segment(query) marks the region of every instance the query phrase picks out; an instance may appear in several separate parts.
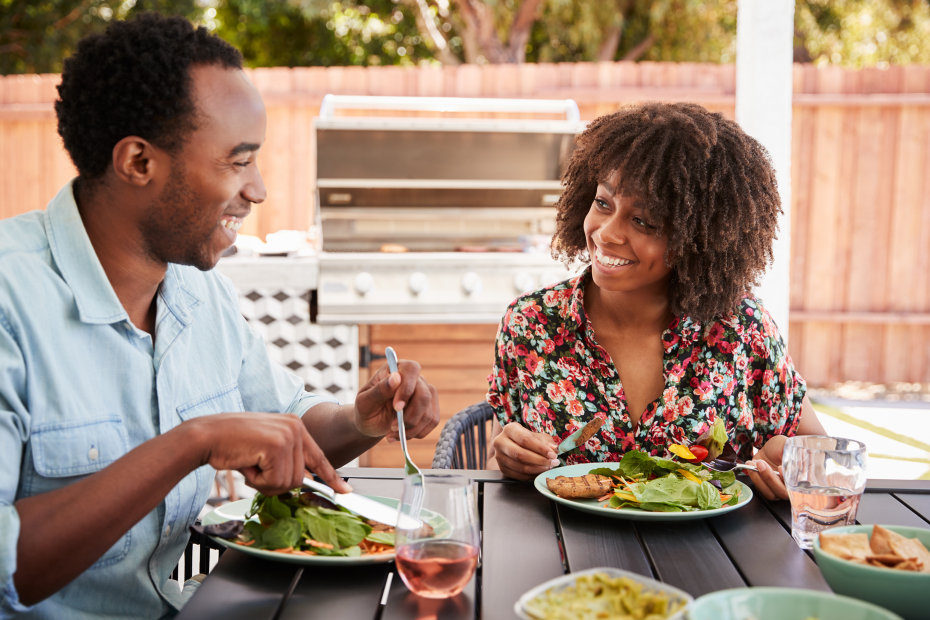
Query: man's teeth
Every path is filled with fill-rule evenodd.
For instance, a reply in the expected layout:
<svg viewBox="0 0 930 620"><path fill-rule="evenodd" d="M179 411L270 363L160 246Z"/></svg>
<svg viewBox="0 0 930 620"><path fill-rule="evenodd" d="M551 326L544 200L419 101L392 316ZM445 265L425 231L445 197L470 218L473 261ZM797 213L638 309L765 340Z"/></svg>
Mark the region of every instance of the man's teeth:
<svg viewBox="0 0 930 620"><path fill-rule="evenodd" d="M620 266L630 264L634 261L604 255L598 248L595 253L596 259L599 263L608 266Z"/></svg>
<svg viewBox="0 0 930 620"><path fill-rule="evenodd" d="M230 217L222 218L220 223L223 227L233 231L238 231L243 224L243 220L239 218Z"/></svg>

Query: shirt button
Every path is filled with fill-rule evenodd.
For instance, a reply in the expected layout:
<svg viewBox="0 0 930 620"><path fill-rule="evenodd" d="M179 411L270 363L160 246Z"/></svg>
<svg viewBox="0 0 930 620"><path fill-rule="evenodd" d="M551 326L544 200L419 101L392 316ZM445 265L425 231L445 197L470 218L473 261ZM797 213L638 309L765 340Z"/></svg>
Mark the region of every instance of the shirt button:
<svg viewBox="0 0 930 620"><path fill-rule="evenodd" d="M171 531L171 527L170 525L166 525L165 530L165 537L170 536Z"/></svg>
<svg viewBox="0 0 930 620"><path fill-rule="evenodd" d="M92 461L96 461L99 455L98 450L96 447L91 447L89 451L88 452L88 458Z"/></svg>

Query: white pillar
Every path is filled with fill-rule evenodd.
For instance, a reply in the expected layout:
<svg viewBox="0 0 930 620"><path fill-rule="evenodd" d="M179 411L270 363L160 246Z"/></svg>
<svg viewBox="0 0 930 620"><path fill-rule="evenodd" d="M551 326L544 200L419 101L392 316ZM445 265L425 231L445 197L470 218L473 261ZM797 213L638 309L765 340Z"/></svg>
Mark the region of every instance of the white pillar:
<svg viewBox="0 0 930 620"><path fill-rule="evenodd" d="M767 271L756 291L773 317L786 340L788 336L790 248L791 152L791 120L794 0L738 0L736 71L736 121L768 150L774 163L783 210L779 225L779 233L774 245L774 263Z"/></svg>

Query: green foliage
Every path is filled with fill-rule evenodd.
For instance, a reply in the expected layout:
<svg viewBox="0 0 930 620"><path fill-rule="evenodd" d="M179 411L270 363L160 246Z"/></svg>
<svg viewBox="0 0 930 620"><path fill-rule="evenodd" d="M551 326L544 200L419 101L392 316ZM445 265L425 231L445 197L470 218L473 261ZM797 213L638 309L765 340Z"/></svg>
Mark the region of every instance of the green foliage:
<svg viewBox="0 0 930 620"><path fill-rule="evenodd" d="M80 39L89 34L102 31L112 19L123 19L143 11L153 11L169 14L183 15L196 21L200 19L205 9L195 0L0 0L0 74L60 72L64 58L72 53Z"/></svg>
<svg viewBox="0 0 930 620"><path fill-rule="evenodd" d="M404 65L464 61L463 41L479 41L459 10L465 0L0 0L0 74L60 72L62 63L83 36L103 30L110 21L148 10L185 16L204 25L241 49L248 66ZM529 35L525 58L530 62L557 62L620 59L663 61L730 62L734 60L738 0L543 0ZM887 64L930 63L930 4L925 0L796 0L796 60L856 67ZM515 14L524 0L481 0L488 23L500 42L507 43ZM445 40L446 52L437 48L436 34Z"/></svg>
<svg viewBox="0 0 930 620"><path fill-rule="evenodd" d="M930 36L930 5L924 0L799 0L796 7L796 46L807 53L799 60L809 60L819 65L830 64L858 67L893 64L930 64L930 47L926 44Z"/></svg>

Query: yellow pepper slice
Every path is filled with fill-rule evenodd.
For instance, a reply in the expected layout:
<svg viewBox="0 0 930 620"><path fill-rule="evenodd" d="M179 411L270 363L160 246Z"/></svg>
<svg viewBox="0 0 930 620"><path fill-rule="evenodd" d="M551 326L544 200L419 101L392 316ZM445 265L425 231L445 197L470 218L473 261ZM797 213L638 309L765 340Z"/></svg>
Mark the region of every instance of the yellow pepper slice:
<svg viewBox="0 0 930 620"><path fill-rule="evenodd" d="M702 484L702 480L689 471L684 469L678 469L677 472L684 478L694 482L698 484Z"/></svg>
<svg viewBox="0 0 930 620"><path fill-rule="evenodd" d="M673 454L683 459L691 461L692 460L696 460L695 456L687 446L679 444L673 444L669 446L669 451Z"/></svg>

